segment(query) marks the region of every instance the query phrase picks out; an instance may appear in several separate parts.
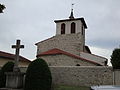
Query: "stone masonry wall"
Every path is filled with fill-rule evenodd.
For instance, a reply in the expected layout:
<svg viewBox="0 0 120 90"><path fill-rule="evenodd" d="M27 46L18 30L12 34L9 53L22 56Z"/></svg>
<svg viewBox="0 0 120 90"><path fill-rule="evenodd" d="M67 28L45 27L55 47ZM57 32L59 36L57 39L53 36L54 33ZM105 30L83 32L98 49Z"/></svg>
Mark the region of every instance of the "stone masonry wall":
<svg viewBox="0 0 120 90"><path fill-rule="evenodd" d="M41 42L37 43L37 54L41 54L39 53L44 52L50 50L54 48L57 48L62 50L76 55L80 55L80 51L83 51L83 43L80 43L83 41L81 37L81 33L76 33L78 34L72 34L58 35L48 39Z"/></svg>
<svg viewBox="0 0 120 90"><path fill-rule="evenodd" d="M80 86L86 86L101 85L112 85L113 83L113 71L112 67L108 67L94 66L84 67L86 66L76 66L74 67L50 67L52 75L53 83L53 85L65 85ZM26 68L21 68L22 73L23 72L26 72Z"/></svg>
<svg viewBox="0 0 120 90"><path fill-rule="evenodd" d="M79 67L51 67L51 69L53 80L53 84L58 85L65 85L84 86L100 85L112 85L113 83L113 72L111 67L98 67L100 66L96 67L81 67L77 66Z"/></svg>
<svg viewBox="0 0 120 90"><path fill-rule="evenodd" d="M49 55L41 56L40 58L44 59L48 64L50 66L75 66L79 64L81 66L95 66L97 65L90 62L83 60L82 60L65 55L61 54L60 54L58 55Z"/></svg>

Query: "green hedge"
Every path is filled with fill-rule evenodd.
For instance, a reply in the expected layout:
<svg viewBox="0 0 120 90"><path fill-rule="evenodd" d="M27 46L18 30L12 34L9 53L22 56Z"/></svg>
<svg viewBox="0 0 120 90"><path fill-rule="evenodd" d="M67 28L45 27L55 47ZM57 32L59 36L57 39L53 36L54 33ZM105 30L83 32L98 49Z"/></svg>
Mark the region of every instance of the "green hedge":
<svg viewBox="0 0 120 90"><path fill-rule="evenodd" d="M25 85L24 90L50 90L51 88L52 80L51 73L47 64L43 59L37 59L35 60L29 64L29 65L26 72Z"/></svg>

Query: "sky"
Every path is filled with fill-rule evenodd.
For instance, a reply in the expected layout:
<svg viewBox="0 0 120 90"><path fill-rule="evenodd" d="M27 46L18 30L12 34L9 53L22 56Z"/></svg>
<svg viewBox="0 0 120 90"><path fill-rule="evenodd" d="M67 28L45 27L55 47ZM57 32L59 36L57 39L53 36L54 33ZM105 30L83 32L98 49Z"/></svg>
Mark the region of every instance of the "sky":
<svg viewBox="0 0 120 90"><path fill-rule="evenodd" d="M114 48L119 48L120 46L120 17L120 0L0 0L0 3L4 4L6 7L3 14L0 14L0 51L3 51L15 54L15 50L11 48L11 44L12 45L16 44L16 40L19 39L21 40L21 44L25 45L25 48L20 50L20 55L21 55L33 61L36 57L37 48L34 43L36 43L51 37L55 35L56 31L56 26L53 20L57 20L66 19L69 17L71 8L71 4L74 3L74 17L77 18L83 17L88 27L88 29L86 29L86 45L88 45L89 46L92 53L98 55L105 57L109 59L111 55Z"/></svg>

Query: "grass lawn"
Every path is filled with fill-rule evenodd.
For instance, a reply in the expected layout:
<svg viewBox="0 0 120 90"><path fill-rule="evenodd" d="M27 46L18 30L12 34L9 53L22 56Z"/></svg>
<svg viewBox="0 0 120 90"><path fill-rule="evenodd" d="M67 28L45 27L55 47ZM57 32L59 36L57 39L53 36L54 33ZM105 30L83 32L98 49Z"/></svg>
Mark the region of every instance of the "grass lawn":
<svg viewBox="0 0 120 90"><path fill-rule="evenodd" d="M56 86L54 90L90 90L90 87L78 86Z"/></svg>

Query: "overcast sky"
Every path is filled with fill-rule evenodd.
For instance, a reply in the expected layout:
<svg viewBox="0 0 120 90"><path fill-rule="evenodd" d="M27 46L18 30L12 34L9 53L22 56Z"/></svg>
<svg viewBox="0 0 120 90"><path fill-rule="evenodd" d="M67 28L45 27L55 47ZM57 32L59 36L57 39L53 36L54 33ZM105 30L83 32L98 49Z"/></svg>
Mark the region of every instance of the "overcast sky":
<svg viewBox="0 0 120 90"><path fill-rule="evenodd" d="M12 53L16 52L10 46L16 43L16 39L20 39L21 40L21 44L25 44L25 48L19 53L23 56L31 60L35 59L36 53L36 48L35 43L36 43L43 40L53 36L55 35L56 31L54 20L59 19L64 19L68 18L70 14L71 4L71 3L75 3L74 8L74 17L84 17L85 20L88 27L86 31L86 45L88 45L93 53L97 55L103 56L109 59L112 52L114 48L118 48L120 44L120 0L0 0L0 4L1 3L5 4L6 8L3 14L0 14L0 50L3 51Z"/></svg>

